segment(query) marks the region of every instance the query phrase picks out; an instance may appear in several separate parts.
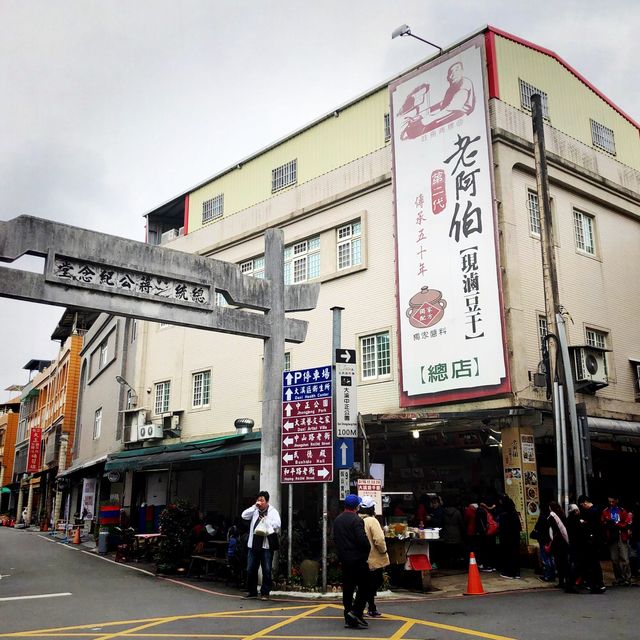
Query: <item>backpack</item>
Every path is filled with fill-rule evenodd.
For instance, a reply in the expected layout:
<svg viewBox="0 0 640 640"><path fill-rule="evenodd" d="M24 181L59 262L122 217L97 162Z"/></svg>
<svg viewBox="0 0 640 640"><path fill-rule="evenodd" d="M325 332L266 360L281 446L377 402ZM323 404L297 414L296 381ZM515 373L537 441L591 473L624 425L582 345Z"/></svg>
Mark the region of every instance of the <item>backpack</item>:
<svg viewBox="0 0 640 640"><path fill-rule="evenodd" d="M497 534L499 529L498 524L494 518L489 510L486 510L487 528L486 526L485 536L493 536Z"/></svg>

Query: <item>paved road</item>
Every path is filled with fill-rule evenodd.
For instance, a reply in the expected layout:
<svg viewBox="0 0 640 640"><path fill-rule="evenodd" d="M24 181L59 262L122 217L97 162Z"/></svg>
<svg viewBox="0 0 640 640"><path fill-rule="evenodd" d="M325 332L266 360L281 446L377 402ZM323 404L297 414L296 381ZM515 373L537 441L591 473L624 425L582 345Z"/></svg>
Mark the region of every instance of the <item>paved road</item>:
<svg viewBox="0 0 640 640"><path fill-rule="evenodd" d="M343 629L340 603L279 599L266 602L240 600L239 593L214 582L182 582L161 579L127 566L117 565L81 548L67 546L51 541L43 534L0 528L0 638L65 638L87 640L109 640L120 637L186 639L196 638L293 640L298 639L331 640L356 637L368 640L440 640L476 638L527 640L590 639L637 639L640 635L634 622L640 590L635 588L611 590L601 596L564 594L553 589L475 597L438 598L425 596L405 601L380 601L385 617L370 621L369 630L355 631Z"/></svg>

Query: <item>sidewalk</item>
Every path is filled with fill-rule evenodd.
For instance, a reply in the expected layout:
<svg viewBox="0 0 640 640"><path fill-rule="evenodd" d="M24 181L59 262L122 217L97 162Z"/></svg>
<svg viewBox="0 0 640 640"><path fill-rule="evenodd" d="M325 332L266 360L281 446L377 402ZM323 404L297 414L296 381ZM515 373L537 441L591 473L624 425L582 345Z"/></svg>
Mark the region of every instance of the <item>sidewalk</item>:
<svg viewBox="0 0 640 640"><path fill-rule="evenodd" d="M401 589L396 589L379 593L377 598L381 600L449 598L463 595L467 589L468 575L467 571L457 570L450 571L437 569L432 572L432 590L426 592ZM498 572L480 573L483 590L489 594L556 588L556 583L543 583L531 568L521 570L521 579L509 579L501 577ZM317 592L272 591L273 598L292 598L340 601L342 593L330 591L325 594ZM166 576L174 580L188 585L201 584L215 585L215 590L241 594L242 590L226 587L223 583L212 581L208 582L197 578L187 578L183 575L179 574L174 576ZM80 545L74 545L88 552L98 553L96 542L93 536L83 536ZM614 577L610 561L602 561L605 586L609 587L613 583ZM154 563L134 562L127 565L146 570L155 575L155 567ZM73 544L70 542L63 542L62 534L50 535L60 543ZM27 531L48 535L31 526ZM104 557L113 560L115 553L109 552Z"/></svg>

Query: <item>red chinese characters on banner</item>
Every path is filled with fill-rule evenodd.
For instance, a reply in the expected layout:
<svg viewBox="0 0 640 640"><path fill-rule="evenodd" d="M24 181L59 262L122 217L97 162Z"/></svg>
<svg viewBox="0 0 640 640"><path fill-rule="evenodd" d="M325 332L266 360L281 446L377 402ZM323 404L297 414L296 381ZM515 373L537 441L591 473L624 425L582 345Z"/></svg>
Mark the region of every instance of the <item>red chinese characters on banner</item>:
<svg viewBox="0 0 640 640"><path fill-rule="evenodd" d="M42 429L38 427L33 427L30 432L29 445L27 459L27 464L26 473L33 473L39 471L41 466L41 451Z"/></svg>
<svg viewBox="0 0 640 640"><path fill-rule="evenodd" d="M433 170L431 177L431 202L433 214L438 214L445 210L447 203L445 173L443 169Z"/></svg>

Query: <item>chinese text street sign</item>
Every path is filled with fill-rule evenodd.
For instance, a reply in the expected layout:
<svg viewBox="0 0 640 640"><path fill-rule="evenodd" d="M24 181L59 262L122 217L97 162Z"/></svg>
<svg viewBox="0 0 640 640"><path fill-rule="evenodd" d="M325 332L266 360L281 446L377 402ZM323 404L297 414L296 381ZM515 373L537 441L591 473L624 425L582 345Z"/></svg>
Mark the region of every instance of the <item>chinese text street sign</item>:
<svg viewBox="0 0 640 640"><path fill-rule="evenodd" d="M356 351L347 349L337 349L335 354L336 358L336 437L341 438L357 438L357 411L356 388Z"/></svg>
<svg viewBox="0 0 640 640"><path fill-rule="evenodd" d="M41 461L41 449L42 429L38 427L33 427L30 432L26 473L34 473L40 471Z"/></svg>
<svg viewBox="0 0 640 640"><path fill-rule="evenodd" d="M333 443L331 366L324 366L305 370L285 371L283 375L281 461L281 470L280 475L282 483L329 482L333 481Z"/></svg>

